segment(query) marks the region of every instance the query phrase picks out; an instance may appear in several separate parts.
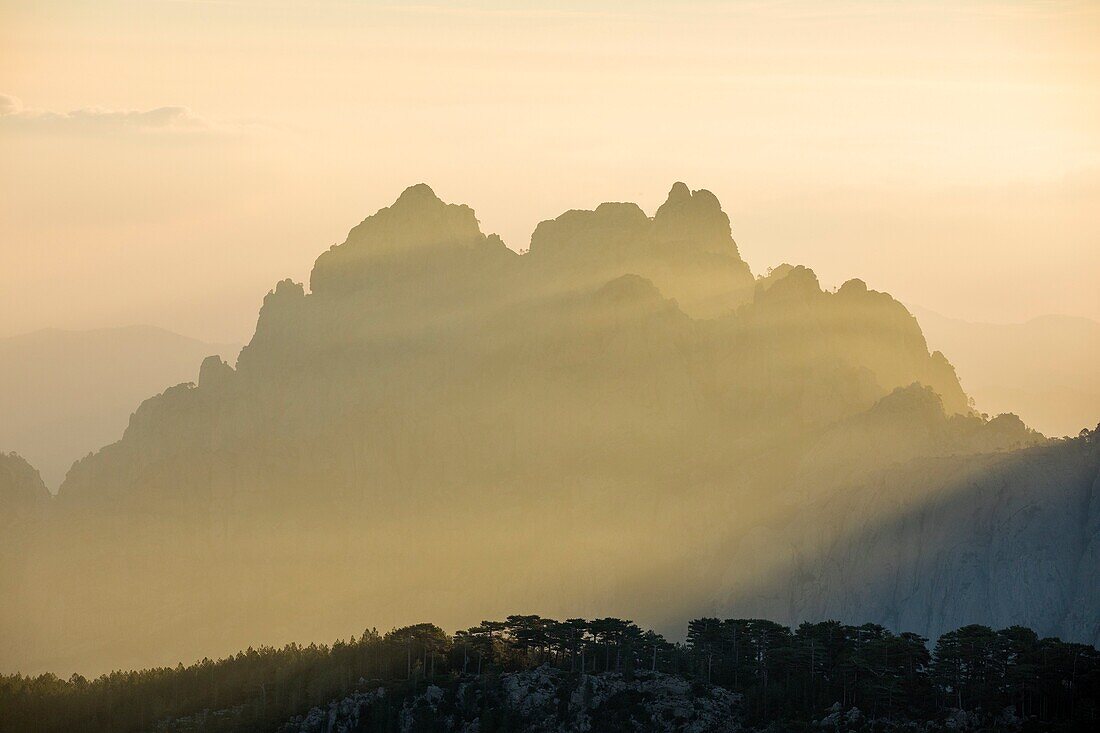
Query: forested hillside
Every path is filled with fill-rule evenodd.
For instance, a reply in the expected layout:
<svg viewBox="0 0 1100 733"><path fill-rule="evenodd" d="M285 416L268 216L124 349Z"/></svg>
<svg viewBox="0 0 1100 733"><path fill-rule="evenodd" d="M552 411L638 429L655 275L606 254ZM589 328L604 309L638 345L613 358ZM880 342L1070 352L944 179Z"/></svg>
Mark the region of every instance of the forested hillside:
<svg viewBox="0 0 1100 733"><path fill-rule="evenodd" d="M675 644L626 620L614 618L553 620L533 615L513 615L449 635L430 622L399 628L382 635L372 629L333 644L250 649L217 661L206 659L192 666L113 673L91 680L75 674L66 682L52 675L0 677L0 731L275 731L313 733L333 731L679 731L796 730L895 731L912 730L1089 731L1100 725L1100 653L1091 646L1044 638L1019 625L997 631L973 624L945 634L930 648L927 639L909 632L896 634L876 624L804 623L793 629L768 620L701 618L689 622L685 643Z"/></svg>

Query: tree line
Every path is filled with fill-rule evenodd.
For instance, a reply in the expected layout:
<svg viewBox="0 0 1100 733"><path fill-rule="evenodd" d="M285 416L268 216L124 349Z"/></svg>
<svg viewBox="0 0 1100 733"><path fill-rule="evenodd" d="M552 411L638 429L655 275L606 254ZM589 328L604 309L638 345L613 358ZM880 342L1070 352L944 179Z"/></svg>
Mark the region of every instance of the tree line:
<svg viewBox="0 0 1100 733"><path fill-rule="evenodd" d="M896 634L876 624L847 625L834 621L802 624L793 629L768 620L700 618L690 622L685 643L674 643L627 620L613 618L556 620L533 615L515 615L448 634L434 624L422 623L380 634L372 628L356 638L324 645L251 648L221 660L127 672L117 671L89 680L76 673L66 681L52 674L0 676L0 731L103 730L248 730L277 727L292 716L366 686L387 685L393 705L405 694L426 686L550 665L577 675L667 673L741 692L747 724L759 726L776 721L806 722L820 717L836 703L874 718L921 721L939 718L952 709L974 711L990 719L1007 711L1044 729L1095 729L1100 723L1100 653L1091 646L1041 637L1020 625L997 631L973 624L945 634L930 648L926 638L910 633Z"/></svg>

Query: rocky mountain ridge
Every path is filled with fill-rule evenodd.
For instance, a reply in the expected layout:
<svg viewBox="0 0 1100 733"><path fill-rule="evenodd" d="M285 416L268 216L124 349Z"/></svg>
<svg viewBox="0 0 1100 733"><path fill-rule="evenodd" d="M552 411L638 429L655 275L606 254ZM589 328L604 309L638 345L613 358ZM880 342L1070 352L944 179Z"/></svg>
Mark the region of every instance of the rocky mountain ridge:
<svg viewBox="0 0 1100 733"><path fill-rule="evenodd" d="M20 552L32 571L81 602L58 604L24 587L1 611L8 621L0 649L7 664L34 665L57 658L139 665L176 658L194 647L237 649L250 639L332 637L366 613L383 621L425 612L460 627L499 608L533 607L554 615L642 608L647 624L718 606L746 609L787 599L773 616L787 621L811 608L887 621L892 611L867 599L849 607L833 603L871 569L837 576L829 567L863 567L834 551L852 536L850 517L865 518L869 535L892 516L844 503L887 480L907 488L901 504L917 512L947 481L921 462L942 460L984 471L1001 455L1045 440L1011 416L988 419L974 414L947 358L929 350L916 320L899 302L856 279L829 293L806 267L782 265L755 279L738 253L727 217L712 194L677 184L652 218L632 204L606 204L540 224L523 256L481 232L472 208L442 202L422 183L352 229L346 241L319 255L309 286L282 280L263 300L255 334L233 367L216 357L202 362L198 382L174 386L139 406L121 439L73 465L42 542ZM930 636L979 606L936 616L934 594L924 593L907 625ZM900 562L917 578L961 573L947 554ZM1063 607L1020 607L1018 621L1065 632ZM1059 567L1082 561L1076 550L1050 556ZM996 553L989 561L1009 568L1015 556ZM1024 482L1012 488L1026 498L1039 487Z"/></svg>

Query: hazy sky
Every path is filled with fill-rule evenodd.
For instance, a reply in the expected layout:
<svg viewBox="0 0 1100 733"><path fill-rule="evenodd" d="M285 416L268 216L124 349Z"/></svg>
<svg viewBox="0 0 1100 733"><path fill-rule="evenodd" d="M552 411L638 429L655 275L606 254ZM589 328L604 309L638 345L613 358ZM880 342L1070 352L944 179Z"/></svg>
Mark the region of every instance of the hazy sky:
<svg viewBox="0 0 1100 733"><path fill-rule="evenodd" d="M284 276L305 279L315 256L413 182L427 181L442 198L473 205L484 228L523 250L537 221L606 200L635 200L652 213L675 179L716 192L730 215L743 254L757 273L783 261L807 264L831 287L855 275L905 301L969 320L1014 321L1052 312L1100 318L1100 3L1059 2L471 2L453 3L182 1L0 2L0 336L48 326L81 328L147 322L210 340L247 340L263 293Z"/></svg>

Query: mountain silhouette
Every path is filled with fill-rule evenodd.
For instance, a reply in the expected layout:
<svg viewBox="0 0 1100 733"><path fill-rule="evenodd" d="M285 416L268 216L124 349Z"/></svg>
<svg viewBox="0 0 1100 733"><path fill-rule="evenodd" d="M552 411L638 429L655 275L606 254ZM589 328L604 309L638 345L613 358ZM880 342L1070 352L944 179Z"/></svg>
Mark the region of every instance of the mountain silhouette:
<svg viewBox="0 0 1100 733"><path fill-rule="evenodd" d="M976 408L984 412L1012 409L1034 427L1049 435L1076 435L1081 428L1091 425L1100 413L1100 370L1095 369L1100 360L1100 323L1085 318L1051 315L1035 318L1023 323L1004 324L974 323L945 317L926 309L914 310L930 343L950 354L968 393L974 398Z"/></svg>
<svg viewBox="0 0 1100 733"><path fill-rule="evenodd" d="M9 530L39 518L48 509L50 496L38 472L17 453L0 453L0 506L5 511L0 517L0 528Z"/></svg>
<svg viewBox="0 0 1100 733"><path fill-rule="evenodd" d="M632 203L607 203L538 224L525 255L482 232L472 208L441 202L425 184L414 185L318 257L307 287L284 279L263 298L254 335L233 366L216 357L202 361L197 382L175 385L139 405L120 439L73 465L33 543L0 551L53 591L2 593L0 666L25 668L139 666L241 648L258 637L281 641L335 636L360 626L364 616L384 625L417 614L460 628L520 607L562 617L627 612L650 625L709 609L769 607L771 617L792 622L808 609L824 609L850 619L891 621L897 614L878 600L851 594L860 581L882 583L881 569L854 556L884 557L876 529L941 499L956 473L928 469L947 464L979 477L991 473L1025 504L1052 490L1031 471L1013 473L999 457L1050 449L1050 465L1078 465L1012 415L990 419L974 413L948 359L929 349L916 319L899 302L855 279L828 292L809 268L784 263L755 278L737 251L728 218L713 194L677 183L652 218ZM965 526L943 512L929 515L946 529L905 534L916 550L896 563L908 577L906 628L930 635L977 620L978 603L935 610L935 589L954 588L974 565L940 545ZM1065 603L1001 608L1005 618L1082 639L1096 632L1067 622ZM1049 560L1068 579L1097 531L1094 525ZM989 553L993 536L974 539L992 578L1017 561L1011 553ZM1074 469L1073 501L1090 501L1087 460ZM966 505L972 524L989 524L992 509L977 499ZM1068 538L1078 519L1053 510L1050 526ZM903 486L891 505L874 487ZM1027 575L1040 594L1054 581ZM1098 598L1085 596L1086 614L1097 611Z"/></svg>
<svg viewBox="0 0 1100 733"><path fill-rule="evenodd" d="M47 329L0 339L0 447L19 452L39 469L47 485L56 490L74 461L117 439L137 403L168 385L195 378L197 362L212 352L234 359L240 345L207 343L149 325L79 331Z"/></svg>

